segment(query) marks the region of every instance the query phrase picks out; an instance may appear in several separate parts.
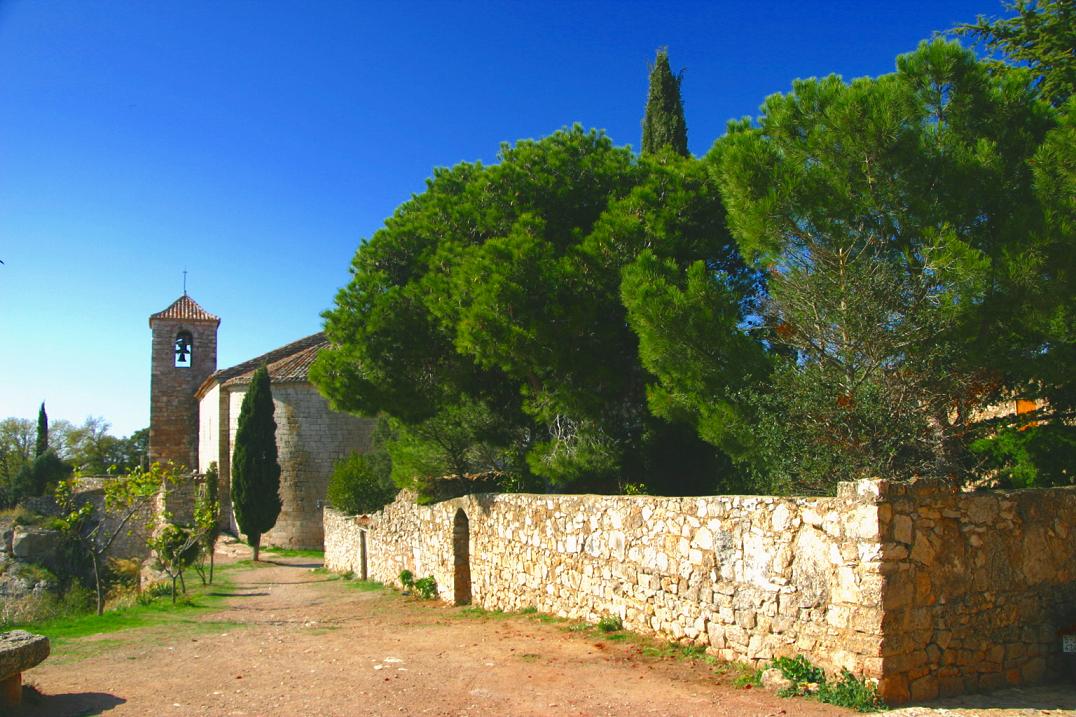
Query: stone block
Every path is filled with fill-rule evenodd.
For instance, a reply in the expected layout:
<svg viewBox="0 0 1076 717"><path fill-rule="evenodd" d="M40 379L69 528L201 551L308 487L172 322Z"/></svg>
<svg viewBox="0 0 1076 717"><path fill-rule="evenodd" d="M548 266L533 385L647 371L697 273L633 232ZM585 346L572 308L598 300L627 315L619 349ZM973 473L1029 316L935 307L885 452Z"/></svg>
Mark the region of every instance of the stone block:
<svg viewBox="0 0 1076 717"><path fill-rule="evenodd" d="M30 633L22 630L14 630L0 634L0 681L3 681L35 666L47 658L50 652L50 644L47 637Z"/></svg>
<svg viewBox="0 0 1076 717"><path fill-rule="evenodd" d="M893 527L893 538L896 542L908 545L912 545L913 529L912 519L906 515L896 515L893 519L892 523Z"/></svg>
<svg viewBox="0 0 1076 717"><path fill-rule="evenodd" d="M54 562L62 540L61 534L57 531L37 527L15 526L12 533L12 553L17 559L46 565Z"/></svg>
<svg viewBox="0 0 1076 717"><path fill-rule="evenodd" d="M910 699L913 701L927 701L935 699L939 696L940 689L938 680L931 675L926 675L911 682L909 686Z"/></svg>

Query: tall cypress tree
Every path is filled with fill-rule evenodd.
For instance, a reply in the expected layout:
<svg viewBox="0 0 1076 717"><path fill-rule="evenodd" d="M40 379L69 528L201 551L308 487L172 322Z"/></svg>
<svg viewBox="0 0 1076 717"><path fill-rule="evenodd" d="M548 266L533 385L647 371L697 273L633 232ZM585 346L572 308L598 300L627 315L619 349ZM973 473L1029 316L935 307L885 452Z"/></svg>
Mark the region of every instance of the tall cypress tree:
<svg viewBox="0 0 1076 717"><path fill-rule="evenodd" d="M688 156L687 139L687 131L680 91L682 76L671 73L666 48L660 48L650 72L648 96L645 113L642 123L642 154L652 154L667 148L684 157Z"/></svg>
<svg viewBox="0 0 1076 717"><path fill-rule="evenodd" d="M263 365L255 373L241 406L232 461L231 492L237 524L253 549L253 560L258 561L261 536L274 526L281 509L279 493L281 469L279 465L275 437L276 424L273 415L273 402L267 369Z"/></svg>
<svg viewBox="0 0 1076 717"><path fill-rule="evenodd" d="M39 411L37 422L37 430L35 452L35 458L43 455L48 449L48 420L44 402L42 402Z"/></svg>

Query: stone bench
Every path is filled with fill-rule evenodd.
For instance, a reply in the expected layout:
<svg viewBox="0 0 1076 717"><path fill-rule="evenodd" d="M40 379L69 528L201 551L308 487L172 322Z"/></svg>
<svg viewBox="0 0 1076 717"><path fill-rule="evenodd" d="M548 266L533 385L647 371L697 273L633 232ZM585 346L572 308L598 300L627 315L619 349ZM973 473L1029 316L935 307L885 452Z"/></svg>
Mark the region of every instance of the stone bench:
<svg viewBox="0 0 1076 717"><path fill-rule="evenodd" d="M47 637L30 633L22 630L0 633L0 707L17 705L21 703L22 689L21 673L35 666L47 658L50 652L50 644Z"/></svg>

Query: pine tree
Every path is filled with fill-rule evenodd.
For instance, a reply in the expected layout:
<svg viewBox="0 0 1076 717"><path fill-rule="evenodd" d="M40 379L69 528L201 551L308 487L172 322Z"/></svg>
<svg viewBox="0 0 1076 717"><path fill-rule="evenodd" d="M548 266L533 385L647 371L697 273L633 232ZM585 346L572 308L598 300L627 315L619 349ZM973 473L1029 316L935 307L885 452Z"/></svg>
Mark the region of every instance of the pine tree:
<svg viewBox="0 0 1076 717"><path fill-rule="evenodd" d="M232 498L237 524L253 549L253 560L258 561L261 536L274 526L281 509L279 493L281 468L278 462L275 436L276 424L273 417L273 402L267 369L263 365L255 373L241 406L232 462Z"/></svg>
<svg viewBox="0 0 1076 717"><path fill-rule="evenodd" d="M673 75L670 68L666 48L658 49L656 58L650 72L648 97L643 121L642 154L653 154L667 148L681 156L689 156L687 145L687 131L680 91L682 75Z"/></svg>
<svg viewBox="0 0 1076 717"><path fill-rule="evenodd" d="M37 431L35 453L35 458L43 455L48 449L48 419L45 408L44 402L42 402L39 411L37 422Z"/></svg>

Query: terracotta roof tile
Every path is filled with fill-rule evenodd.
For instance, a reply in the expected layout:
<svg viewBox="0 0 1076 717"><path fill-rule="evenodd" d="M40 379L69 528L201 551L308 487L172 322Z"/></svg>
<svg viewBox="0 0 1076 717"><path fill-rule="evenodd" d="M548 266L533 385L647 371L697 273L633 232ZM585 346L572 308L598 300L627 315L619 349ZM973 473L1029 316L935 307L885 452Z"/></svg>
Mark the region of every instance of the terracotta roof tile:
<svg viewBox="0 0 1076 717"><path fill-rule="evenodd" d="M309 368L320 351L330 344L323 333L319 332L229 368L220 370L211 375L199 388L196 394L200 399L215 383L230 386L249 383L256 369L266 364L272 383L297 383L307 381Z"/></svg>
<svg viewBox="0 0 1076 717"><path fill-rule="evenodd" d="M198 322L212 322L219 325L220 318L206 311L188 295L184 294L164 310L151 315L149 319L151 326L153 321L162 319Z"/></svg>

